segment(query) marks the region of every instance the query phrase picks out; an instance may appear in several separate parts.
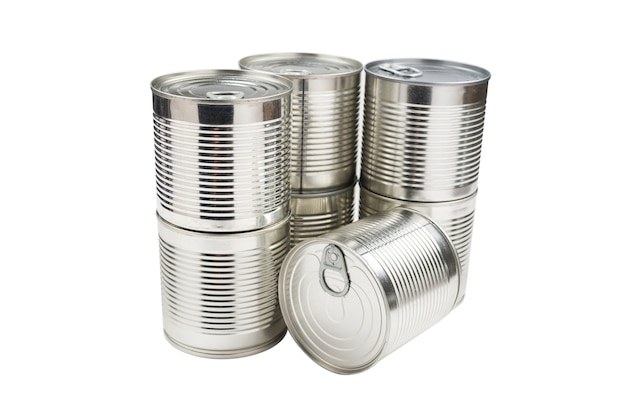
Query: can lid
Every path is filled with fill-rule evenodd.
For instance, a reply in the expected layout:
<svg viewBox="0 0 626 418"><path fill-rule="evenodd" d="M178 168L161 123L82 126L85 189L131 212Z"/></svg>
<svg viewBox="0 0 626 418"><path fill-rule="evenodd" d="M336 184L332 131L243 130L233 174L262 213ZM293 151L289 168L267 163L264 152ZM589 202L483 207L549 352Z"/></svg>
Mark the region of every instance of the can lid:
<svg viewBox="0 0 626 418"><path fill-rule="evenodd" d="M168 98L185 99L217 103L256 100L261 100L292 93L292 82L287 78L275 75L256 73L251 71L237 70L202 70L177 73L162 76L152 80L151 87L154 94Z"/></svg>
<svg viewBox="0 0 626 418"><path fill-rule="evenodd" d="M306 354L319 364L329 370L343 374L359 372L370 367L382 357L388 340L390 308L381 284L363 258L345 245L326 238L313 238L294 247L285 260L279 278L279 300L285 322L293 338Z"/></svg>
<svg viewBox="0 0 626 418"><path fill-rule="evenodd" d="M476 84L483 83L489 80L490 74L487 70L475 66L457 62L441 60L406 58L402 59L393 59L376 61L368 63L365 67L365 72L380 77L413 84L438 85L463 84Z"/></svg>
<svg viewBox="0 0 626 418"><path fill-rule="evenodd" d="M283 75L289 78L294 78L298 79L302 78L331 77L361 72L363 67L361 63L355 60L331 55L306 53L275 53L271 54L264 54L249 56L240 60L239 64L241 68Z"/></svg>

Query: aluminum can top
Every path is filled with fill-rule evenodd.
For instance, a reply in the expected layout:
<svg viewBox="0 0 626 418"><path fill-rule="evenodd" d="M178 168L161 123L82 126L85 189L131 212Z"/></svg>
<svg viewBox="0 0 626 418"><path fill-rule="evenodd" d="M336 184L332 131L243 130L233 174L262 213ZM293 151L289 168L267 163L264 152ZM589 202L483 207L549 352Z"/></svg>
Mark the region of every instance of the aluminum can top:
<svg viewBox="0 0 626 418"><path fill-rule="evenodd" d="M365 72L374 76L409 84L438 85L468 85L485 83L490 79L490 72L480 67L452 61L428 59L404 58L395 59L381 60L368 63L365 67Z"/></svg>
<svg viewBox="0 0 626 418"><path fill-rule="evenodd" d="M249 56L241 59L239 63L240 67L252 70L272 73L282 75L291 79L314 78L334 77L351 75L360 73L363 67L361 63L355 60L347 58L324 54L302 53L274 53Z"/></svg>
<svg viewBox="0 0 626 418"><path fill-rule="evenodd" d="M255 101L263 101L291 93L293 89L292 82L287 78L277 75L260 73L243 70L202 70L169 74L158 77L151 82L152 94L169 99L183 100L187 99L204 103L225 103Z"/></svg>

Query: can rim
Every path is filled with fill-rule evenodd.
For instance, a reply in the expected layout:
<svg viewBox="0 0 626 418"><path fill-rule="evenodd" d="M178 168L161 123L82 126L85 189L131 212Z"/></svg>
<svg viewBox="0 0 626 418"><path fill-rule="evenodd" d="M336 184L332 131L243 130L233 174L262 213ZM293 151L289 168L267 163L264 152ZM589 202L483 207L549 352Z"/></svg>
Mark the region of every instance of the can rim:
<svg viewBox="0 0 626 418"><path fill-rule="evenodd" d="M452 310L458 304L460 296L462 298L461 292L462 268L460 258L456 246L446 231L430 216L423 213L416 208L405 206L399 206L390 210L407 210L424 218L438 231L446 242L448 248L451 250L454 261L455 269L456 269L455 274L457 281L457 286L455 300L451 308Z"/></svg>
<svg viewBox="0 0 626 418"><path fill-rule="evenodd" d="M352 183L347 186L337 189L329 191L320 192L304 193L291 193L291 198L306 199L320 198L338 195L349 191L354 188L357 184L358 180L356 177L352 182Z"/></svg>
<svg viewBox="0 0 626 418"><path fill-rule="evenodd" d="M253 62L265 61L270 62L280 59L296 59L305 57L312 59L317 58L321 61L325 60L329 62L341 62L350 66L355 67L351 70L340 71L323 74L309 74L305 75L299 74L293 74L283 75L283 77L300 80L305 79L321 79L334 78L361 73L363 69L363 64L357 60L340 56L316 53L292 52L282 52L278 53L271 53L259 54L247 56L239 60L239 66L243 69L256 71L271 74L280 74L272 71L250 67Z"/></svg>
<svg viewBox="0 0 626 418"><path fill-rule="evenodd" d="M384 195L370 190L370 189L359 184L360 190L365 192L364 194L377 198L386 202L412 205L421 205L429 207L445 207L449 206L451 207L468 202L474 199L477 199L478 189L467 196L452 200L440 201L421 201L405 199L396 198Z"/></svg>
<svg viewBox="0 0 626 418"><path fill-rule="evenodd" d="M438 59L422 58L392 58L373 61L368 63L364 66L365 73L376 77L394 81L401 83L416 85L442 86L449 85L470 85L483 84L489 81L491 77L491 73L487 70L481 67L456 61ZM392 73L384 74L373 72L373 67L378 67L382 64L389 64L406 63L409 62L416 64L439 65L453 67L464 70L471 70L483 75L482 77L475 80L467 81L456 81L452 80L443 82L432 82L420 80L419 77L408 79L403 79L392 76Z"/></svg>
<svg viewBox="0 0 626 418"><path fill-rule="evenodd" d="M291 94L293 90L293 83L289 78L276 74L266 73L242 69L210 69L206 70L196 70L179 72L162 75L153 79L150 84L153 94L167 99L184 100L196 103L213 104L256 102L263 102L270 99L282 97ZM236 76L249 79L251 81L263 81L276 83L282 85L285 90L259 97L237 98L227 99L229 98L213 99L178 95L169 92L163 91L164 86L175 81L193 80L210 76L226 76L231 77Z"/></svg>
<svg viewBox="0 0 626 418"><path fill-rule="evenodd" d="M260 236L272 231L281 229L287 224L289 223L291 216L291 211L282 219L264 227L250 230L220 231L204 231L191 229L181 226L175 224L161 216L157 211L156 213L157 221L169 229L179 233L185 234L191 236L196 236L209 238L230 239L237 239L256 236Z"/></svg>

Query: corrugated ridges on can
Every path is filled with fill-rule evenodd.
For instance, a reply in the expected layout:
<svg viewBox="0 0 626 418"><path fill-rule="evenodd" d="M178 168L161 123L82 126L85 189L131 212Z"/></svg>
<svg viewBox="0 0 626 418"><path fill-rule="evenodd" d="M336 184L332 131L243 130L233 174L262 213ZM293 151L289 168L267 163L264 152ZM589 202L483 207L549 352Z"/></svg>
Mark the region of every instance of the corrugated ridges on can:
<svg viewBox="0 0 626 418"><path fill-rule="evenodd" d="M166 220L180 227L204 232L236 232L254 230L276 223L288 216L290 193L289 175L291 127L291 81L283 77L240 70L208 70L167 75L153 80L154 135L157 188L157 211Z"/></svg>
<svg viewBox="0 0 626 418"><path fill-rule="evenodd" d="M289 225L287 219L273 226L252 232L244 233L213 234L183 230L158 217L164 332L172 344L184 351L201 356L223 358L249 355L266 349L280 341L286 330L277 299L277 279L282 262L289 249Z"/></svg>
<svg viewBox="0 0 626 418"><path fill-rule="evenodd" d="M289 125L283 120L270 121L256 126L256 132L249 127L192 126L154 116L157 192L160 215L187 227L200 230L218 230L231 223L240 222L242 230L257 228L256 220L270 214L286 213L285 203L289 196L288 178L289 166L289 148L285 138L289 138ZM245 223L249 219L252 223Z"/></svg>
<svg viewBox="0 0 626 418"><path fill-rule="evenodd" d="M356 175L357 148L360 89L358 85L353 88L342 91L318 92L309 91L294 93L292 97L293 110L291 164L291 177L292 191L299 193L328 191L345 187Z"/></svg>
<svg viewBox="0 0 626 418"><path fill-rule="evenodd" d="M250 56L240 60L239 64L241 68L281 75L292 80L294 88L292 96L292 130L291 179L292 191L297 194L328 192L344 188L356 177L356 171L360 104L362 63L351 59L322 54L292 53L275 53Z"/></svg>
<svg viewBox="0 0 626 418"><path fill-rule="evenodd" d="M398 199L425 202L456 200L473 194L477 189L489 74L486 70L477 67L447 61L412 59L400 59L373 62L366 65L366 73L363 130L363 153L361 165L361 185L378 194Z"/></svg>
<svg viewBox="0 0 626 418"><path fill-rule="evenodd" d="M474 216L477 198L477 192L470 196L459 200L443 202L412 202L389 198L381 196L361 187L360 192L360 203L359 207L360 219L389 210L394 207L402 206L412 208L429 217L439 225L448 236L454 245L459 257L461 268L461 276L460 297L458 303L462 301L466 290L469 267Z"/></svg>
<svg viewBox="0 0 626 418"><path fill-rule="evenodd" d="M292 247L304 240L312 238L330 232L339 227L353 222L355 217L355 209L354 192L355 186L354 184L349 187L328 193L297 195L292 193L291 204L291 212L290 226L291 234L291 243Z"/></svg>

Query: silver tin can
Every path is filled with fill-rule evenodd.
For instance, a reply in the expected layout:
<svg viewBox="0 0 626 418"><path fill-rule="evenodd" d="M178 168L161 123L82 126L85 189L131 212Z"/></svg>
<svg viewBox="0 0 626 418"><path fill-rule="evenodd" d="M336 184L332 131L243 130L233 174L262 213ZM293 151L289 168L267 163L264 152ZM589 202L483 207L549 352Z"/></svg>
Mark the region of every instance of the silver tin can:
<svg viewBox="0 0 626 418"><path fill-rule="evenodd" d="M288 216L290 193L289 185L291 81L283 77L238 70L207 70L166 75L152 81L157 194L157 212L166 220L178 226L192 230L211 232L228 232L254 230L276 223Z"/></svg>
<svg viewBox="0 0 626 418"><path fill-rule="evenodd" d="M360 112L360 95L362 63L351 59L321 54L293 53L277 53L251 56L241 59L239 63L241 68L283 75L292 80L294 88L292 96L292 117L291 180L292 192L300 194L330 191L346 187L356 176L357 147Z"/></svg>
<svg viewBox="0 0 626 418"><path fill-rule="evenodd" d="M331 233L302 242L291 250L281 268L278 291L281 309L290 333L299 346L316 362L327 369L340 374L356 373L367 369L430 327L448 314L456 303L459 287L459 261L451 243L443 231L433 221L411 209L399 207L387 212L371 216L342 227Z"/></svg>
<svg viewBox="0 0 626 418"><path fill-rule="evenodd" d="M177 227L157 216L160 248L163 324L165 336L175 347L185 352L203 357L224 358L247 356L266 350L279 342L287 332L277 300L277 280L281 264L290 247L288 218L267 228L251 232L219 234L188 231Z"/></svg>
<svg viewBox="0 0 626 418"><path fill-rule="evenodd" d="M354 191L356 182L353 182L350 186L336 191L316 194L292 194L291 203L291 243L292 247L301 241L321 235L330 232L339 227L353 222L355 217L355 206Z"/></svg>
<svg viewBox="0 0 626 418"><path fill-rule="evenodd" d="M477 192L468 197L454 201L440 202L412 202L389 198L381 196L361 187L360 194L359 214L361 218L387 211L395 207L402 206L412 208L429 217L441 227L453 243L459 258L461 269L460 293L457 304L463 300L466 292L474 218L477 196Z"/></svg>
<svg viewBox="0 0 626 418"><path fill-rule="evenodd" d="M363 144L360 181L362 186L378 194L399 199L426 202L454 200L473 194L477 189L488 83L491 73L481 68L456 62L420 59L395 59L371 62L364 67L366 72L363 131Z"/></svg>

